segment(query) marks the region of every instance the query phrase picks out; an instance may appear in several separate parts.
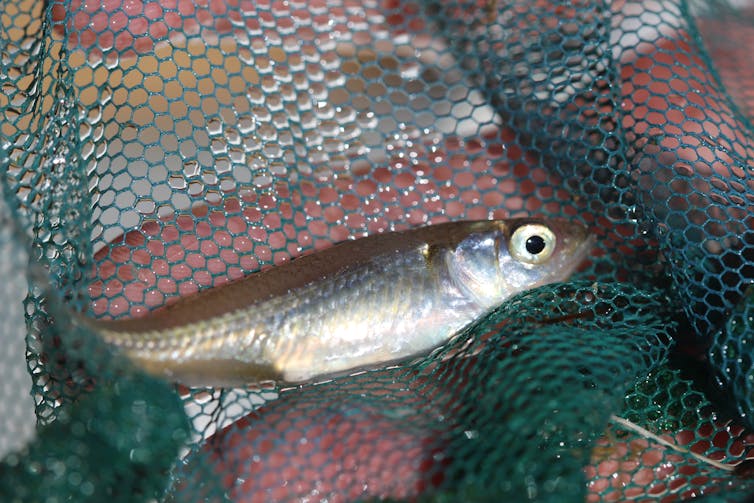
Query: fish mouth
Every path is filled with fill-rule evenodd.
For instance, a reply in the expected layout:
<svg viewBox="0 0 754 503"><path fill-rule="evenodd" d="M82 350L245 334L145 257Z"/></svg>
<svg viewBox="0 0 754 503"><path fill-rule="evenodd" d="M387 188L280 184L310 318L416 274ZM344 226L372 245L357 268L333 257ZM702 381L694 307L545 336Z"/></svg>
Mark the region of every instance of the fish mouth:
<svg viewBox="0 0 754 503"><path fill-rule="evenodd" d="M584 239L579 242L573 249L572 253L570 253L561 262L562 273L555 281L566 281L571 275L587 258L596 241L595 236L584 231Z"/></svg>
<svg viewBox="0 0 754 503"><path fill-rule="evenodd" d="M596 242L596 237L589 233L581 244L577 246L574 255L574 261L576 265L580 265L587 257Z"/></svg>

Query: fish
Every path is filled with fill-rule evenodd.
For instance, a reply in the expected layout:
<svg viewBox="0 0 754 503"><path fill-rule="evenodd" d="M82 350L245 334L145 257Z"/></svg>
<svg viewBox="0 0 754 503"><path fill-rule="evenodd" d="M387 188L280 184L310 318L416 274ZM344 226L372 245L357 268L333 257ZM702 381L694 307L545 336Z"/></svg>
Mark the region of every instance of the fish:
<svg viewBox="0 0 754 503"><path fill-rule="evenodd" d="M99 320L80 315L76 322L93 331L147 373L193 387L243 387L268 381L286 384L314 382L367 369L379 368L422 356L450 341L457 333L517 293L567 279L588 254L594 239L582 224L563 219L519 218L515 219L448 222L345 241L229 283L185 297L139 318Z"/></svg>

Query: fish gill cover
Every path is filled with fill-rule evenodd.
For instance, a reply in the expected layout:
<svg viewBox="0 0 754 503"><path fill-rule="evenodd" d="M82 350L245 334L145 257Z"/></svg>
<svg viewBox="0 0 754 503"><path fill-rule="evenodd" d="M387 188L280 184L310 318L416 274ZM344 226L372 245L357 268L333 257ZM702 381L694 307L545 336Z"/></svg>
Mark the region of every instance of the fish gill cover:
<svg viewBox="0 0 754 503"><path fill-rule="evenodd" d="M106 2L3 0L0 10L0 166L2 170L0 404L0 498L4 501L310 501L399 500L674 501L700 497L715 501L739 501L753 493L752 421L754 234L752 229L754 147L750 120L754 111L754 8L745 2L486 0L110 1ZM566 217L586 224L598 240L585 266L571 281L522 293L467 330L449 346L405 365L284 390L269 383L242 389L189 389L142 375L93 334L69 324L71 308L102 318L131 318L187 295L349 238L451 220L535 215Z"/></svg>

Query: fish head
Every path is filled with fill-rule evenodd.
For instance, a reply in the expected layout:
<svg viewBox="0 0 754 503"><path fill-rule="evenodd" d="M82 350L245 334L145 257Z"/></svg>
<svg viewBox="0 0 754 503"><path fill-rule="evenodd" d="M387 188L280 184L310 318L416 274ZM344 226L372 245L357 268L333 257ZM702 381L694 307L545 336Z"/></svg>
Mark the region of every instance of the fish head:
<svg viewBox="0 0 754 503"><path fill-rule="evenodd" d="M593 243L593 238L582 224L558 218L546 219L525 218L490 221L483 225L472 226L468 235L461 239L447 257L451 278L464 294L486 309L495 307L517 293L548 284L566 280L586 257Z"/></svg>

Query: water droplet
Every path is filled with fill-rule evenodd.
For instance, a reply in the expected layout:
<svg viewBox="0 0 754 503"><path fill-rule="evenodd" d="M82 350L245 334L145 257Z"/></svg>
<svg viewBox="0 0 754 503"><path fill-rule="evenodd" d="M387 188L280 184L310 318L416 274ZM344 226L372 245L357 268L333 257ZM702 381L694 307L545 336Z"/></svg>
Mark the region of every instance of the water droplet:
<svg viewBox="0 0 754 503"><path fill-rule="evenodd" d="M643 217L643 213L641 209L635 205L631 205L633 206L628 207L626 211L626 216L629 221L634 222L638 222Z"/></svg>
<svg viewBox="0 0 754 503"><path fill-rule="evenodd" d="M645 236L649 234L651 230L650 224L646 223L640 223L642 224L638 225L637 230L640 235Z"/></svg>

